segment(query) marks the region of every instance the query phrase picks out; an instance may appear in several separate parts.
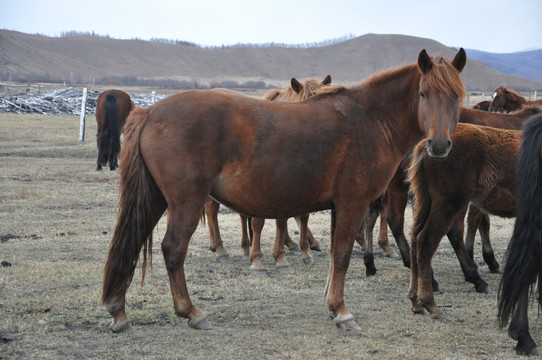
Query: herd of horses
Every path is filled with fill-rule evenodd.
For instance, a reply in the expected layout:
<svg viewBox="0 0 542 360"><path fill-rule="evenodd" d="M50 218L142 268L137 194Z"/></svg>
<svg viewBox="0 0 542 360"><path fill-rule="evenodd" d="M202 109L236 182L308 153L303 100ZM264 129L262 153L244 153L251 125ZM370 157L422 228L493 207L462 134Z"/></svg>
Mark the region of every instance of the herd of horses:
<svg viewBox="0 0 542 360"><path fill-rule="evenodd" d="M110 328L115 333L131 328L125 309L125 295L142 252L143 274L151 258L153 229L167 208L167 228L162 245L176 315L187 318L189 326L200 330L213 328L206 315L193 305L186 284L184 266L189 241L203 215L207 216L212 249L220 262L229 258L220 236L217 213L221 203L241 215L243 255L250 258L252 274L265 275L260 242L264 219L276 219L276 235L273 253L279 273L292 272L285 258L285 247L292 249L297 246L288 235L287 218L295 217L300 229L299 245L304 263L313 263L310 253L321 249L308 227L309 212L331 210L330 266L324 295L331 318L341 330L361 329L346 306L344 296L345 278L355 241L364 248L367 276L376 274L372 249L372 230L380 214L379 244L388 256L397 257L386 238L388 225L396 241L404 266L410 268L409 296L414 314L427 310L432 318L443 318L443 312L435 304L433 292L439 288L430 264L441 239L446 235L458 257L466 281L473 283L477 292L492 292L481 276L473 259L474 235L480 230L483 257L492 272L503 273L499 290L498 315L501 327L509 324L509 335L517 341L516 353L530 355L539 353L529 333L527 311L530 292L542 271L542 108L503 86L496 88L491 102L476 104L472 110L461 105L465 92L460 74L468 59L461 48L452 60L421 51L415 63L377 73L358 84L349 87L332 85L330 75L322 81L313 79L300 82L294 78L285 90L271 90L260 100L228 89L192 90L173 95L147 108L135 108L128 94L119 90L105 91L98 99L96 117L98 124L98 171L109 162L110 170L116 169L120 158L120 198L118 218L105 266L102 301L113 318ZM516 219L503 270L496 261L489 238L489 214ZM409 199L413 200L413 222L410 247L404 232L404 214ZM538 286L540 305L542 288ZM120 133L124 134L121 148Z"/></svg>

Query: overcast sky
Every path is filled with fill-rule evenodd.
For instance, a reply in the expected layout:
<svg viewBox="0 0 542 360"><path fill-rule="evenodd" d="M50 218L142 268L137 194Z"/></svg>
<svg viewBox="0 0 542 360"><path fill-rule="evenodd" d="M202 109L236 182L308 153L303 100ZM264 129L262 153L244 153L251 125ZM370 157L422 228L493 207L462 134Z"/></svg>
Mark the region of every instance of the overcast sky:
<svg viewBox="0 0 542 360"><path fill-rule="evenodd" d="M187 41L206 46L216 46L243 43L259 44L268 43L305 44L340 38L351 35L358 36L370 33L379 34L401 34L433 39L447 46L460 47L500 53L513 52L542 47L542 0L440 0L421 1L399 0L249 0L134 0L128 1L106 0L0 0L0 29L14 30L26 33L56 36L69 31L88 32L120 39L142 39L161 38Z"/></svg>

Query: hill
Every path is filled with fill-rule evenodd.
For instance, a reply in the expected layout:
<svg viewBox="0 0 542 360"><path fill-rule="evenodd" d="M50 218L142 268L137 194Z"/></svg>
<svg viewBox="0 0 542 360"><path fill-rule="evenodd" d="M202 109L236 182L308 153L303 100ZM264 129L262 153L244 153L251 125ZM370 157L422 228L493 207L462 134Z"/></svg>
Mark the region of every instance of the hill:
<svg viewBox="0 0 542 360"><path fill-rule="evenodd" d="M536 50L502 54L485 52L477 50L466 50L472 59L478 60L488 64L492 68L500 72L540 82L542 82L542 49Z"/></svg>
<svg viewBox="0 0 542 360"><path fill-rule="evenodd" d="M369 34L327 46L302 48L271 46L266 47L248 46L217 48L204 48L187 44L169 44L137 40L121 40L95 36L47 37L0 29L0 80L48 81L90 84L96 83L117 84L129 81L173 81L193 87L203 85L220 86L231 83L263 82L270 86L284 86L292 76L301 79L313 77L323 78L326 74L331 74L335 83L347 83L356 82L382 70L416 61L419 51L424 48L431 54L437 53L450 58L456 54L456 50L430 39L399 35L383 35ZM508 87L523 91L542 90L542 83L501 73L482 62L469 59L463 74L463 80L468 90L490 91L502 83L506 83Z"/></svg>

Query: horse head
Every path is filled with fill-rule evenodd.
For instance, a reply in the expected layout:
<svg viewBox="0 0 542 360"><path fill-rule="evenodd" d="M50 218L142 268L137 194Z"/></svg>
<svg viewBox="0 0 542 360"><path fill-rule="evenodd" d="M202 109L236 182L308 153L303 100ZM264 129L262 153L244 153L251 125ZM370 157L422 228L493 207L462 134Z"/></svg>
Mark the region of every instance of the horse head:
<svg viewBox="0 0 542 360"><path fill-rule="evenodd" d="M502 85L501 85L495 89L493 94L491 103L488 109L488 111L493 112L503 112L505 111L504 106L506 102L507 96L507 89Z"/></svg>
<svg viewBox="0 0 542 360"><path fill-rule="evenodd" d="M442 159L447 157L452 147L450 135L455 129L459 120L460 108L465 92L460 74L466 63L466 53L462 47L452 61L442 57L430 57L425 50L421 51L418 58L418 67L422 75L419 85L418 123L421 130L426 136L426 145L428 154L431 158Z"/></svg>

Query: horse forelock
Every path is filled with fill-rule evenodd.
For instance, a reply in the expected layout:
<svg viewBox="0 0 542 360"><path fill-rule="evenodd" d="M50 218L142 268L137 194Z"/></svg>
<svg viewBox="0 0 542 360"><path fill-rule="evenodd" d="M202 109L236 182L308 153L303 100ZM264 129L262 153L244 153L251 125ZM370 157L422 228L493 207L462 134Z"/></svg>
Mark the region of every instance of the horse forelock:
<svg viewBox="0 0 542 360"><path fill-rule="evenodd" d="M449 98L459 98L461 104L466 94L466 93L459 71L455 68L449 60L440 56L433 56L433 66L429 72L425 75L427 78L427 84L432 88L438 91L444 92Z"/></svg>

